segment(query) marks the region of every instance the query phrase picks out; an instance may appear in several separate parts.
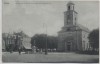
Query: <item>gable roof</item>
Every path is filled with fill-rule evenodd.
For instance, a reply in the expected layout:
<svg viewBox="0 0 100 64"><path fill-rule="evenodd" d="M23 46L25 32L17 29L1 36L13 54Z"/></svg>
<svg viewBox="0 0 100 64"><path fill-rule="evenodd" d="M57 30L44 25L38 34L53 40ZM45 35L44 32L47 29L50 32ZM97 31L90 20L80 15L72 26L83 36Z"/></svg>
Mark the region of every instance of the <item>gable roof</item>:
<svg viewBox="0 0 100 64"><path fill-rule="evenodd" d="M90 30L82 25L81 24L77 24L78 29L80 29L87 32L90 32Z"/></svg>

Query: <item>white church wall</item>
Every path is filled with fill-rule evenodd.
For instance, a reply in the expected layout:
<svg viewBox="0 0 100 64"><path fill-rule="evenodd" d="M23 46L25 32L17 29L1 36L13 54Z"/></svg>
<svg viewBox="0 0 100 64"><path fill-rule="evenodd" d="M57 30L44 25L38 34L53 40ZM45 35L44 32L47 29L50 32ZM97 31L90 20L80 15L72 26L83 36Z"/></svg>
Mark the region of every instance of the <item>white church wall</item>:
<svg viewBox="0 0 100 64"><path fill-rule="evenodd" d="M82 31L82 43L83 51L90 49L89 48L89 44L88 35L89 33L85 31Z"/></svg>

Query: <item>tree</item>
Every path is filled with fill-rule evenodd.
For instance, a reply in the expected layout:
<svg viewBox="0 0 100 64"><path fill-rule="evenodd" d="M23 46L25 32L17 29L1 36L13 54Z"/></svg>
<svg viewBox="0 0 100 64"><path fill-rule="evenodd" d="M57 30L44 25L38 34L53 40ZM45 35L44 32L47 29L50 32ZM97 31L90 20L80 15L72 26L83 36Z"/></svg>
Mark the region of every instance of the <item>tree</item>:
<svg viewBox="0 0 100 64"><path fill-rule="evenodd" d="M90 33L88 37L89 39L90 44L93 49L94 51L94 49L98 49L99 47L99 29L96 29L91 32Z"/></svg>
<svg viewBox="0 0 100 64"><path fill-rule="evenodd" d="M57 50L58 38L54 36L48 36L48 47L49 49L53 49L56 48Z"/></svg>
<svg viewBox="0 0 100 64"><path fill-rule="evenodd" d="M42 48L43 50L45 47L46 39L46 35L44 34L37 34L31 38L31 45L33 46L34 45L40 49Z"/></svg>
<svg viewBox="0 0 100 64"><path fill-rule="evenodd" d="M57 48L57 44L58 40L57 37L53 36L46 36L46 34L38 34L34 35L31 39L31 45L34 46L34 45L40 49L43 48L41 49L45 49L46 43L46 38L47 40L47 47L48 49L52 49Z"/></svg>

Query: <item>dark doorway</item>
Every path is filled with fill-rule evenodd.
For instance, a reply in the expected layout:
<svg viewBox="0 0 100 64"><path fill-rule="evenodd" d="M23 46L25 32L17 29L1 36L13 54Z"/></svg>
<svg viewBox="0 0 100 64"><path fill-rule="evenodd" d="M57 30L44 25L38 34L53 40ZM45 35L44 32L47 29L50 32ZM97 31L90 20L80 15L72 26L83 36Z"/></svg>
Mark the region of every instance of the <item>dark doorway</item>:
<svg viewBox="0 0 100 64"><path fill-rule="evenodd" d="M70 50L71 45L67 45L67 50L70 51L71 49Z"/></svg>

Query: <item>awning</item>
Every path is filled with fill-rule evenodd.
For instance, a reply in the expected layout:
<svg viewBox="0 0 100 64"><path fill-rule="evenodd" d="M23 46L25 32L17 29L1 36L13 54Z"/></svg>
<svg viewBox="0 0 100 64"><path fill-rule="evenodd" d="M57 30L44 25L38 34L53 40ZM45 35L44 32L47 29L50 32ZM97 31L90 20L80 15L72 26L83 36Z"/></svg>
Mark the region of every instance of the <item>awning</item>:
<svg viewBox="0 0 100 64"><path fill-rule="evenodd" d="M23 38L22 44L25 49L32 49L31 46L31 38L27 37Z"/></svg>

